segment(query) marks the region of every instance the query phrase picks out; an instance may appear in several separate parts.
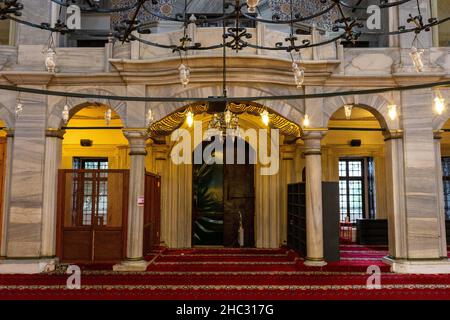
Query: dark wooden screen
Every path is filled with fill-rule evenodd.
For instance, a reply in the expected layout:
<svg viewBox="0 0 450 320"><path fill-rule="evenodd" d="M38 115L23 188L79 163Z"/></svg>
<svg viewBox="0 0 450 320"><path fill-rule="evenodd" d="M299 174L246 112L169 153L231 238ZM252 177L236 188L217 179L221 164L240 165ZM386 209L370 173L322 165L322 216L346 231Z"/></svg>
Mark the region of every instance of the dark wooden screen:
<svg viewBox="0 0 450 320"><path fill-rule="evenodd" d="M128 188L129 174L128 170L59 170L58 199L58 233L57 251L61 262L82 263L111 263L118 262L125 257L127 224L128 196Z"/></svg>
<svg viewBox="0 0 450 320"><path fill-rule="evenodd" d="M161 208L161 180L160 176L149 173L146 173L145 184L145 191L144 214L144 245L143 243L144 255L145 255L151 252L151 250L159 246L160 244L160 230Z"/></svg>

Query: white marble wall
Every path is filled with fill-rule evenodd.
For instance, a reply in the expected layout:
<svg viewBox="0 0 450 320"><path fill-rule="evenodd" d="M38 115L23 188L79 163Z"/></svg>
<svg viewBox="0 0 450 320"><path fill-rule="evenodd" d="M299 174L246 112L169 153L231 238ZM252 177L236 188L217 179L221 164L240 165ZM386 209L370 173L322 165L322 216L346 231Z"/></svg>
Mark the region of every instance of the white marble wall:
<svg viewBox="0 0 450 320"><path fill-rule="evenodd" d="M402 94L402 102L404 106L402 115L404 132L404 160L406 215L407 249L407 259L436 259L441 257L440 242L442 237L439 217L440 211L438 207L438 187L435 179L437 172L432 123L433 115L431 105L432 98L431 90L419 90Z"/></svg>
<svg viewBox="0 0 450 320"><path fill-rule="evenodd" d="M27 94L22 94L22 101L25 106L23 112L16 121L13 155L9 211L7 257L39 257L41 252L42 205L44 174L45 140L47 98L43 96Z"/></svg>

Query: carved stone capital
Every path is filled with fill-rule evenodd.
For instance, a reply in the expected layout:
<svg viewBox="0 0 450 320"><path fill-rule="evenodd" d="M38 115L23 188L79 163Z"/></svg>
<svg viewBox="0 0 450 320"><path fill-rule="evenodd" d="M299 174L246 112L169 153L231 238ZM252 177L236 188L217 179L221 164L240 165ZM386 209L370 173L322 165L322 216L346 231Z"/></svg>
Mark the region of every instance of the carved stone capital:
<svg viewBox="0 0 450 320"><path fill-rule="evenodd" d="M403 130L387 130L383 132L384 137L384 141L392 140L397 139L403 139Z"/></svg>
<svg viewBox="0 0 450 320"><path fill-rule="evenodd" d="M321 155L321 141L327 132L327 129L303 129L301 138L304 142L305 148L304 156L312 155Z"/></svg>
<svg viewBox="0 0 450 320"><path fill-rule="evenodd" d="M64 135L66 131L64 129L60 129L48 128L46 131L45 136L48 137L56 138L60 139L64 139Z"/></svg>

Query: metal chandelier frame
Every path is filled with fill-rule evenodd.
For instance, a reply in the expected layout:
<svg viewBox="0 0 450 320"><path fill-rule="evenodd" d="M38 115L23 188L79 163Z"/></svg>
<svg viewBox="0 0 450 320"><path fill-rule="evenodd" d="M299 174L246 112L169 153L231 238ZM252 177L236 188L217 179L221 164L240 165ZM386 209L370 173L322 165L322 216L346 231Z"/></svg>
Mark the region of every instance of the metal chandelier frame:
<svg viewBox="0 0 450 320"><path fill-rule="evenodd" d="M245 0L229 0L224 2L223 15L214 19L200 16L194 21L187 16L187 4L183 13L169 16L154 11L149 5L158 5L158 0L135 0L132 4L122 7L106 9L100 8L93 2L89 1L90 5L81 7L81 12L102 13L110 13L131 12L131 19L122 20L111 32L111 36L122 42L138 41L146 45L176 51L211 50L226 47L239 51L248 47L256 49L284 51L288 52L326 45L340 40L355 41L364 33L358 29L362 28L362 24L357 22L356 18L345 14L344 8L351 9L352 12L368 9L358 5L368 0L359 0L357 5L352 5L344 0L318 0L326 7L307 16L293 15L287 20L283 20L275 14L272 20L256 17L248 13L248 8ZM251 21L268 24L288 25L292 26L296 23L308 21L323 15L336 8L340 17L333 24L332 31L340 33L333 38L314 43L309 40L300 40L291 32L289 37L279 42L274 47L262 46L246 42L253 36L248 30L240 25L240 19L244 18ZM180 45L170 45L142 39L132 33L145 34L151 33L148 21L139 21L138 17L141 11L145 11L157 19L182 23L186 29L190 23L199 24L210 22L222 22L235 20L234 26L227 29L223 36L229 40L221 43L204 47L201 43L188 44L190 39L180 39ZM39 23L27 21L19 18L25 6L18 0L0 0L0 19L9 19L28 26L57 33L66 34L71 33L95 38L100 36L94 32L86 30L71 30L60 18L53 27L48 23ZM367 32L366 34L374 35L396 35L413 32L417 35L423 31L430 31L432 27L449 21L450 17L439 20L435 17L429 18L425 23L420 11L419 0L416 0L418 4L418 13L410 16L406 22L414 27L400 26L397 31L382 33ZM386 0L379 0L379 8L384 9L398 6L413 0L400 0L393 2ZM49 0L65 8L77 2L73 0ZM293 5L289 10L293 11Z"/></svg>
<svg viewBox="0 0 450 320"><path fill-rule="evenodd" d="M272 20L263 19L247 13L248 9L245 0L223 0L223 16L216 18L209 18L198 15L197 20L191 20L187 15L187 6L185 1L184 13L173 16L166 16L152 10L149 6L158 4L158 0L135 0L132 4L119 8L104 9L100 8L91 0L87 0L91 5L80 8L82 12L117 13L129 11L132 19L126 19L120 22L111 33L112 37L123 42L138 41L147 45L171 50L178 53L196 50L210 50L222 48L224 52L224 95L220 97L199 98L163 97L136 97L112 96L42 90L5 85L0 85L0 90L5 90L66 97L105 98L113 100L158 102L171 101L185 102L202 101L227 101L233 98L226 97L226 49L230 48L239 51L248 47L258 49L284 51L288 53L296 52L300 53L302 49L321 46L341 40L356 41L363 33L359 30L362 26L355 18L345 14L344 7L353 11L368 9L360 4L368 0L358 0L357 5L351 5L345 0L318 0L327 7L307 16L301 16L293 13L293 0L290 7L291 14L289 19L283 20L275 15ZM162 20L181 22L184 26L184 36L180 41L180 45L171 45L154 42L140 38L134 33L145 34L151 33L148 21L139 21L138 16L142 9L151 15ZM67 34L79 34L98 39L99 34L86 30L73 30L68 28L65 22L59 18L53 27L48 23L36 23L20 19L24 6L19 0L0 0L0 20L9 19L18 23L54 33ZM340 16L334 23L332 30L335 32L342 31L333 38L314 43L309 40L299 40L294 33L294 24L314 19L323 15L336 7ZM273 47L255 45L247 42L253 35L239 23L242 18L261 23L290 25L291 29L289 37L278 43ZM380 93L382 92L412 90L450 85L450 81L440 81L408 86L401 86L385 88L314 94L285 95L261 97L239 97L238 101L275 100L310 99L342 95ZM193 41L187 37L186 29L190 23L199 24L207 22L223 22L223 42L210 46L204 46L200 43L188 44ZM413 32L417 35L424 31L428 32L434 27L450 20L450 16L440 20L434 17L424 21L420 9L420 1L416 0L418 10L417 14L410 14L406 22L414 27L400 26L397 31L382 33L365 33L372 35L396 35ZM413 0L399 0L392 2L388 0L379 0L379 8L384 9L398 6ZM49 0L59 5L67 7L77 2L74 0ZM230 20L235 22L233 27L226 28L224 22Z"/></svg>

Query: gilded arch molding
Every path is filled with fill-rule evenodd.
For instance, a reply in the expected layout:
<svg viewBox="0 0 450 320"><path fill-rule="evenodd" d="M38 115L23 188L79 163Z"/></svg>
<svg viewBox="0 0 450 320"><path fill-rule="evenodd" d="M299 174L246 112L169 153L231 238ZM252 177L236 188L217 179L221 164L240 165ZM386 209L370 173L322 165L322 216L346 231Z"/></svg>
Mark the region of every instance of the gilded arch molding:
<svg viewBox="0 0 450 320"><path fill-rule="evenodd" d="M187 112L191 111L195 114L206 113L209 109L209 105L205 103L197 104L189 105L167 116L153 124L149 129L150 136L163 136L169 134L180 127L184 123ZM281 134L293 137L299 137L301 134L301 129L299 125L285 118L281 115L274 111L269 109L270 113L270 121L272 128L279 129ZM258 115L267 108L263 106L255 103L229 103L228 106L233 113L240 114L246 113L252 115Z"/></svg>

